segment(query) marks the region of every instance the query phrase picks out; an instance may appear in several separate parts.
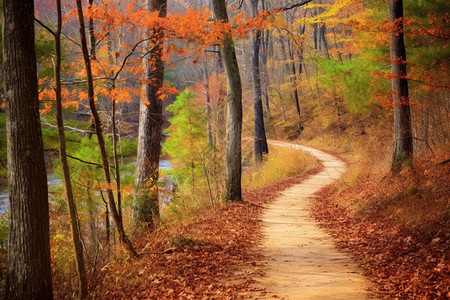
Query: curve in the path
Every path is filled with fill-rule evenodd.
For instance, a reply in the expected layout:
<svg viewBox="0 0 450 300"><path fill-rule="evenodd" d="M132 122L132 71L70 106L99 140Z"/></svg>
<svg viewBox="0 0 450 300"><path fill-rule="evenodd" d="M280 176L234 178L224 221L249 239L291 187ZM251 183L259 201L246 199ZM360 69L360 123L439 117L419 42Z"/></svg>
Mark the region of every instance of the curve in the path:
<svg viewBox="0 0 450 300"><path fill-rule="evenodd" d="M277 199L265 209L263 216L263 228L264 238L261 251L265 258L263 270L265 275L257 281L257 285L265 287L268 292L279 296L283 299L359 299L375 299L368 291L370 284L364 277L356 264L346 255L336 249L330 236L320 229L315 221L310 215L311 200L316 192L331 184L341 177L346 169L345 163L333 156L317 149L295 144L274 141L270 143L275 146L290 147L308 152L322 162L324 166L323 171L309 177L301 183L283 191Z"/></svg>

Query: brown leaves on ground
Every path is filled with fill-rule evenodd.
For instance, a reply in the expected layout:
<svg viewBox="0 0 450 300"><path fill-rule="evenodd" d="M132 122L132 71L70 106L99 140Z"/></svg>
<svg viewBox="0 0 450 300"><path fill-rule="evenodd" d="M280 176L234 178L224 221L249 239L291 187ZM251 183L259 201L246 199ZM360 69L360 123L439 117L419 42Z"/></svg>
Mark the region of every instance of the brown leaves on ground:
<svg viewBox="0 0 450 300"><path fill-rule="evenodd" d="M104 267L97 278L91 278L91 285L96 286L92 294L102 299L230 299L243 298L254 292L265 293L249 286L259 271L259 258L255 246L262 237L261 228L261 214L263 205L275 199L279 192L292 185L300 182L308 175L318 171L318 168L293 178L260 189L244 192L244 201L239 203L229 203L215 211L202 211L196 220L167 229L160 229L150 235L139 238L137 248L143 250L139 260L117 260Z"/></svg>
<svg viewBox="0 0 450 300"><path fill-rule="evenodd" d="M401 173L387 177L378 182L372 181L336 192L329 189L319 194L313 213L324 228L336 238L338 247L350 252L357 258L371 279L377 283L376 289L381 293L394 299L450 299L450 249L449 192L450 163L439 163L449 156L447 152L431 160L416 161L413 166L405 166Z"/></svg>

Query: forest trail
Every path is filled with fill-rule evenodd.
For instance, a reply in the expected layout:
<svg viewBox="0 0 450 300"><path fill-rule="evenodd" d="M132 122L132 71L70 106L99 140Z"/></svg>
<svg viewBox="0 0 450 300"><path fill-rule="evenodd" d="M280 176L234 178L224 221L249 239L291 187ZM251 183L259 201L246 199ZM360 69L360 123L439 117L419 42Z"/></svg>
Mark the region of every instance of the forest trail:
<svg viewBox="0 0 450 300"><path fill-rule="evenodd" d="M317 149L295 144L272 141L271 145L283 147L290 147L308 152L321 161L324 167L322 171L307 178L301 183L284 190L278 198L265 209L262 216L264 237L260 249L261 253L264 257L262 270L264 274L261 278L256 278L255 287L266 288L267 298L272 298L275 294L283 299L356 299L360 300L377 298L369 292L370 282L364 277L356 264L345 254L336 249L330 236L320 229L317 223L310 215L311 200L314 194L326 186L331 184L341 177L346 169L345 163L333 156Z"/></svg>

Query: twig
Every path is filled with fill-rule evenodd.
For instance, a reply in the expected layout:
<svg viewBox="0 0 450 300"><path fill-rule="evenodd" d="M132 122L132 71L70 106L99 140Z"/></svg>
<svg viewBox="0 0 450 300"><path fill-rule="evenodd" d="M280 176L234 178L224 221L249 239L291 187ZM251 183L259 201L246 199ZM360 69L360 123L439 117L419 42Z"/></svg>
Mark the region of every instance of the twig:
<svg viewBox="0 0 450 300"><path fill-rule="evenodd" d="M419 141L421 141L425 142L428 147L432 153L433 156L435 156L435 155L431 147L428 142L428 141L425 140L417 137L412 137L415 139Z"/></svg>
<svg viewBox="0 0 450 300"><path fill-rule="evenodd" d="M4 164L2 160L0 160L0 163L3 167L4 168L7 170L8 170L7 166Z"/></svg>
<svg viewBox="0 0 450 300"><path fill-rule="evenodd" d="M85 130L73 127L67 126L65 124L64 128L72 131L87 134L94 134L97 132L89 130ZM57 126L50 124L46 119L41 117L41 120L44 124L45 125L51 128L57 129Z"/></svg>
<svg viewBox="0 0 450 300"><path fill-rule="evenodd" d="M97 163L86 161L77 157L67 154L67 157L74 159L86 164L91 165L98 166L96 167L102 168L102 165L101 165ZM49 149L45 149L45 151L52 151L60 153L59 152L59 150L51 148ZM110 165L110 168L115 168L115 167Z"/></svg>
<svg viewBox="0 0 450 300"><path fill-rule="evenodd" d="M34 20L41 26L45 29L51 34L55 37L56 36L54 31L52 30L43 23L38 19L35 16Z"/></svg>
<svg viewBox="0 0 450 300"><path fill-rule="evenodd" d="M449 158L447 159L446 159L438 163L439 165L443 164L442 165L446 163L450 162L450 158Z"/></svg>

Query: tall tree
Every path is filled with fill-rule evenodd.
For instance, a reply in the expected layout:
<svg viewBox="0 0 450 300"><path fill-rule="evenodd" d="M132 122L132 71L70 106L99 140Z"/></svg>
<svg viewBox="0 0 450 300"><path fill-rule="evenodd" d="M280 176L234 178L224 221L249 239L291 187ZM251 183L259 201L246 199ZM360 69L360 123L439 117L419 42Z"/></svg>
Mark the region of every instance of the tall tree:
<svg viewBox="0 0 450 300"><path fill-rule="evenodd" d="M391 29L390 46L391 71L393 76L392 81L392 89L394 112L394 148L392 166L393 170L398 169L405 160L412 158L413 152L411 117L409 101L408 83L406 76L406 53L404 41L403 10L403 0L388 0L389 21Z"/></svg>
<svg viewBox="0 0 450 300"><path fill-rule="evenodd" d="M262 80L261 80L263 88L263 99L264 107L266 111L268 119L270 116L270 107L269 102L268 87L270 83L267 65L268 45L269 45L270 31L266 29L261 32L261 42L262 46L261 53L261 61L260 65L261 67ZM266 9L265 0L262 0L262 10L265 11Z"/></svg>
<svg viewBox="0 0 450 300"><path fill-rule="evenodd" d="M164 33L162 28L155 28L152 33L153 37L152 41L153 45L146 65L146 101L141 101L139 123L137 164L135 176L136 198L134 207L136 220L148 223L150 227L154 226L155 218L159 217L158 190L157 182L159 177L159 162L161 147L161 130L163 121L162 114L162 102L159 96L159 91L163 85L164 77L163 47ZM167 13L167 0L148 0L147 4L150 11L159 11L158 16L164 18Z"/></svg>
<svg viewBox="0 0 450 300"><path fill-rule="evenodd" d="M107 195L108 203L111 213L113 219L119 234L119 238L121 242L130 255L137 258L137 253L127 236L124 229L122 220L120 217L115 201L113 192L111 188L111 176L109 172L109 164L103 134L102 124L100 118L95 102L94 83L93 75L91 65L90 57L87 45L85 23L81 1L82 0L76 0L77 9L82 52L86 71L88 87L88 95L89 105L94 123L95 132L97 136L98 144L102 159L102 166L104 178L107 185Z"/></svg>
<svg viewBox="0 0 450 300"><path fill-rule="evenodd" d="M242 132L242 90L241 79L233 41L230 33L224 31L224 35L221 41L220 50L227 77L227 131L226 154L226 172L224 196L223 197L225 201L242 201L241 178L241 164L242 152L241 148ZM225 0L212 0L213 12L216 20L223 22L228 22L228 15Z"/></svg>
<svg viewBox="0 0 450 300"><path fill-rule="evenodd" d="M3 52L7 126L8 181L10 200L10 218L6 283L6 299L53 299L50 260L49 213L48 200L48 192L39 113L38 90L34 29L34 4L32 0L17 1L5 0L3 4L3 38L4 52Z"/></svg>
<svg viewBox="0 0 450 300"><path fill-rule="evenodd" d="M262 101L260 62L259 62L261 38L261 30L257 29L254 37L253 38L253 47L252 70L253 89L254 97L254 146L255 164L258 165L262 162L263 154L268 154L268 148L265 129L264 123L264 119ZM252 17L257 19L258 13L258 4L259 0L251 0L252 12Z"/></svg>
<svg viewBox="0 0 450 300"><path fill-rule="evenodd" d="M55 34L55 53L54 72L55 82L56 108L56 116L58 132L59 146L59 152L63 174L65 193L69 212L73 246L75 251L76 262L79 284L79 299L87 299L88 294L86 273L84 259L83 247L81 242L77 210L74 199L70 173L67 157L66 148L66 141L64 127L62 108L61 70L61 45L62 23L62 15L61 0L57 0L57 26Z"/></svg>

